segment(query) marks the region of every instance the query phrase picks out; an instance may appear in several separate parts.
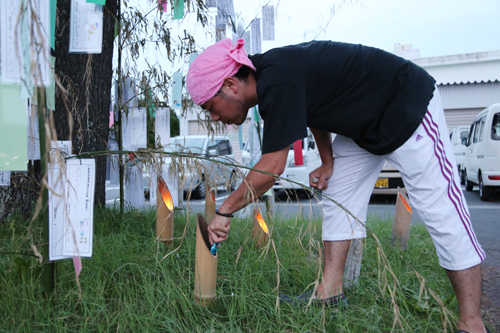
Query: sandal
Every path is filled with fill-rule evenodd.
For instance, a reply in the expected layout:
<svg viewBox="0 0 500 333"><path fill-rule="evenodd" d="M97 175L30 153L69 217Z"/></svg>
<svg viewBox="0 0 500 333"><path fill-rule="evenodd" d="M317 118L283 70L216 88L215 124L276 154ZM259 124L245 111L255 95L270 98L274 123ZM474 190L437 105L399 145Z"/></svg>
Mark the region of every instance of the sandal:
<svg viewBox="0 0 500 333"><path fill-rule="evenodd" d="M348 306L348 302L344 294L344 293L325 299L317 299L313 295L313 290L312 290L297 296L280 295L280 300L290 304L294 306L307 306L312 296L313 298L311 305L316 307L320 307L324 306L330 308L339 308L342 312L346 310Z"/></svg>

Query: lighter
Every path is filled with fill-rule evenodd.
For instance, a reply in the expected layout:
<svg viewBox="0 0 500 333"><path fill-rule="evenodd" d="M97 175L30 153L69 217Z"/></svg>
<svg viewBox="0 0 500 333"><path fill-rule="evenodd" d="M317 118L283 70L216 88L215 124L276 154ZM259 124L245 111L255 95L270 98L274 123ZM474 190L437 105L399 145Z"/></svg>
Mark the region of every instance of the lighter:
<svg viewBox="0 0 500 333"><path fill-rule="evenodd" d="M211 247L210 251L214 257L216 255L218 250L220 250L216 247L219 246L220 243L213 243Z"/></svg>

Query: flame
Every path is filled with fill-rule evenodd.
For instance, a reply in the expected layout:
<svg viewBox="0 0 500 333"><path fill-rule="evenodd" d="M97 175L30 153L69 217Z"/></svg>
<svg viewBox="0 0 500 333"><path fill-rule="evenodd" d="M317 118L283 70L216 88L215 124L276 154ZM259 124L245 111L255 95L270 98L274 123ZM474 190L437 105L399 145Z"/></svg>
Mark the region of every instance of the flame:
<svg viewBox="0 0 500 333"><path fill-rule="evenodd" d="M409 204L405 198L402 194L398 194L401 201L409 212L412 212L411 208Z"/></svg>
<svg viewBox="0 0 500 333"><path fill-rule="evenodd" d="M173 211L173 201L169 190L168 187L162 177L158 176L158 188L162 198L167 208L171 211Z"/></svg>
<svg viewBox="0 0 500 333"><path fill-rule="evenodd" d="M265 221L259 211L258 213L257 211L256 216L257 220L260 226L265 233L268 234L268 229L267 225Z"/></svg>

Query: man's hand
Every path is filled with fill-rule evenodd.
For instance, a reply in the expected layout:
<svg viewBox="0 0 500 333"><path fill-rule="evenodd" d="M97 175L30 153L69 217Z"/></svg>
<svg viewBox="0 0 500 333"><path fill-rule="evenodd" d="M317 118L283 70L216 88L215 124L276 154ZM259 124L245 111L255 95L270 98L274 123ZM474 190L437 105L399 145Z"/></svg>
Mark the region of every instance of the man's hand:
<svg viewBox="0 0 500 333"><path fill-rule="evenodd" d="M328 186L328 180L331 176L333 172L333 166L326 166L322 165L310 173L309 176L310 186L315 189L320 190L324 190L329 187Z"/></svg>
<svg viewBox="0 0 500 333"><path fill-rule="evenodd" d="M215 215L208 227L209 238L210 244L223 242L223 241L227 240L228 235L230 227L231 218L226 217L218 215Z"/></svg>

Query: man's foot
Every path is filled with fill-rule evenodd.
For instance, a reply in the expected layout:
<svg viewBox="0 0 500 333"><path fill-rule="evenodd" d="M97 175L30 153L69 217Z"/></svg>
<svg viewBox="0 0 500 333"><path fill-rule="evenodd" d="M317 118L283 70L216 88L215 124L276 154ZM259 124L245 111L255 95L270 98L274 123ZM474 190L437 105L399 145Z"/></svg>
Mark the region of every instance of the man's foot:
<svg viewBox="0 0 500 333"><path fill-rule="evenodd" d="M307 306L312 297L311 305L316 307L320 307L324 306L330 308L337 308L342 311L346 310L348 306L348 302L344 294L344 293L325 299L317 299L315 294L314 296L312 290L297 296L280 295L280 299L281 301L289 303L294 306Z"/></svg>

